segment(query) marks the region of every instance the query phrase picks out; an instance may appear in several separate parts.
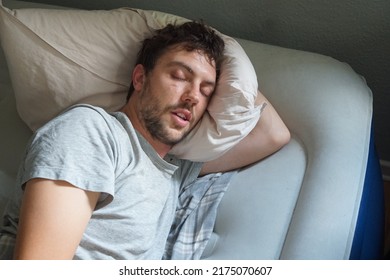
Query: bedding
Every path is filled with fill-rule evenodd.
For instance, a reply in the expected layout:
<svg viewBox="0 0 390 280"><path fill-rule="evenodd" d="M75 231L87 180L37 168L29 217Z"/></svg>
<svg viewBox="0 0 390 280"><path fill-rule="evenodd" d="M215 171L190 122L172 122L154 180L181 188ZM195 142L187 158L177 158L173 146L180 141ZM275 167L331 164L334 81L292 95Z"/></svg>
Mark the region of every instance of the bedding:
<svg viewBox="0 0 390 280"><path fill-rule="evenodd" d="M187 19L159 12L127 8L94 11L59 9L9 9L1 5L0 13L1 43L7 59L18 111L22 119L33 131L68 107L76 103L85 103L99 106L111 111L120 109L124 104L130 82L131 72L142 40L151 35L155 29L161 28L170 23L178 23L187 21ZM226 45L225 58L222 64L221 76L206 114L186 139L173 148L172 153L179 157L196 161L206 161L214 159L230 149L251 131L260 117L262 105L256 103L258 86L256 73L248 57L236 40L221 33Z"/></svg>
<svg viewBox="0 0 390 280"><path fill-rule="evenodd" d="M217 215L217 209L224 195L228 188L233 177L238 171L231 171L231 172L211 174L198 178L195 182L182 188L179 193L179 201L174 220L167 242L165 252L163 259L184 260L190 260L199 259L207 257L213 246L217 237L213 232L214 227Z"/></svg>
<svg viewBox="0 0 390 280"><path fill-rule="evenodd" d="M378 161L372 136L372 93L364 80L347 64L319 54L283 48L252 41L237 39L251 60L261 81L261 90L280 113L294 136L289 144L277 153L252 166L239 171L232 179L219 205L214 231L210 237L202 257L211 260L254 260L297 259L310 260L377 259L383 256L383 189ZM7 70L0 72L0 126L2 134L0 138L0 211L11 194L19 160L31 131L20 119L15 110L15 101ZM47 7L42 4L9 0L3 0L4 6L21 7ZM140 1L140 6L163 5L158 1ZM90 7L102 8L102 1L86 1ZM0 50L0 69L6 69L4 58ZM106 1L106 7L115 7L119 1ZM222 16L217 20L222 25L226 19ZM180 11L179 5L172 10Z"/></svg>

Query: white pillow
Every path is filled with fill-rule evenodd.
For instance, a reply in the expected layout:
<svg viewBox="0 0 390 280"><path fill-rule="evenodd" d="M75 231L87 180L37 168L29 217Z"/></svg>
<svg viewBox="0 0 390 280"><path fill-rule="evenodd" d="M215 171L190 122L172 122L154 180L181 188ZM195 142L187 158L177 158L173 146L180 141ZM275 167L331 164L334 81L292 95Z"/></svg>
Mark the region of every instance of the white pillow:
<svg viewBox="0 0 390 280"><path fill-rule="evenodd" d="M159 12L124 8L112 10L105 10L19 9L9 10L1 5L0 12L0 36L3 49L5 53L14 90L18 112L25 123L34 131L70 105L84 103L100 106L109 111L117 110L124 105L136 56L143 40L151 35L154 30L164 27L169 23L178 23L187 21L187 19ZM204 117L188 137L174 147L171 153L179 157L196 161L206 161L214 159L226 152L250 132L260 118L260 106L255 103L258 88L257 79L253 66L241 46L232 38L221 34L226 44L225 58L222 64L221 77Z"/></svg>

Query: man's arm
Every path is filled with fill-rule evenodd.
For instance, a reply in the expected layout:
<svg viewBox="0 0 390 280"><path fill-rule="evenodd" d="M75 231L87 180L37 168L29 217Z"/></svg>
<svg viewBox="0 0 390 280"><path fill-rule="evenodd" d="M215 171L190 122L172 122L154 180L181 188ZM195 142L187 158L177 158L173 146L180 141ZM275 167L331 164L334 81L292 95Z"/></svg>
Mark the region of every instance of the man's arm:
<svg viewBox="0 0 390 280"><path fill-rule="evenodd" d="M72 259L88 222L99 197L99 193L85 191L74 186L64 181L55 181L43 179L33 179L26 183L25 191L21 208L18 232L16 243L14 259Z"/></svg>
<svg viewBox="0 0 390 280"><path fill-rule="evenodd" d="M290 139L290 132L274 108L266 98L259 91L256 102L260 104L266 101L267 105L263 111L259 121L251 132L235 146L219 158L209 162L204 163L200 174L204 175L209 173L222 172L240 168L258 161L266 157L275 152L288 143Z"/></svg>

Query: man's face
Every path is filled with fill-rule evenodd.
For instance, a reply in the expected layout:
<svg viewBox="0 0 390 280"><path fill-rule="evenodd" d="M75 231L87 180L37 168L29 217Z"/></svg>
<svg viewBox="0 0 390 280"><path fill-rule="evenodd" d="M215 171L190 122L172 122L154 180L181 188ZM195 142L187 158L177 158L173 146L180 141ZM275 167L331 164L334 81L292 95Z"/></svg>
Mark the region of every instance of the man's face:
<svg viewBox="0 0 390 280"><path fill-rule="evenodd" d="M154 68L145 78L138 102L138 118L143 121L144 125L152 137L167 145L173 145L177 143L185 137L201 118L206 109L216 84L216 71L214 62L212 62L202 53L198 51L194 51L190 52L184 49L176 47L163 54L157 62Z"/></svg>

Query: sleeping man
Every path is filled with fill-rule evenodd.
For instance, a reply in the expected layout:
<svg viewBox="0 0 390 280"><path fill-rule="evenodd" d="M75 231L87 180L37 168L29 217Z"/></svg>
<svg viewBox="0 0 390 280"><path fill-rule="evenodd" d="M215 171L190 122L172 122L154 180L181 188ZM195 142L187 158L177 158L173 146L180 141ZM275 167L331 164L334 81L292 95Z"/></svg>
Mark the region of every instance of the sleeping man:
<svg viewBox="0 0 390 280"><path fill-rule="evenodd" d="M233 170L255 162L275 152L289 141L290 134L280 117L269 102L256 126L249 135L218 159L204 163L179 159L169 154L172 147L183 139L202 117L215 90L224 49L224 42L213 30L201 23L189 22L178 26L170 25L156 32L153 37L144 41L132 75L132 85L127 103L120 111L109 113L100 108L88 105L77 105L70 108L46 124L34 134L28 145L18 178L18 193L8 207L0 234L0 255L4 258L27 259L161 259L174 216L180 186L190 184L199 176L211 173ZM258 100L265 101L264 97L259 93Z"/></svg>

